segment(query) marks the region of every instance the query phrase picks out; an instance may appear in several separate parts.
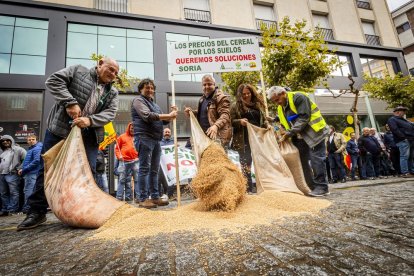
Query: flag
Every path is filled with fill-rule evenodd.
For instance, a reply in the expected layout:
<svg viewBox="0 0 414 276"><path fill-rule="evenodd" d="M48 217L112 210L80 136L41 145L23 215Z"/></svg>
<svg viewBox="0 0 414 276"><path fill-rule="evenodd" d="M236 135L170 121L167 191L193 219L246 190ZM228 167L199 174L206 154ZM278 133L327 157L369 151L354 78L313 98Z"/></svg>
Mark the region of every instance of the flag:
<svg viewBox="0 0 414 276"><path fill-rule="evenodd" d="M99 150L104 150L107 146L116 141L116 133L113 125L112 122L110 122L104 126L104 139L99 145Z"/></svg>

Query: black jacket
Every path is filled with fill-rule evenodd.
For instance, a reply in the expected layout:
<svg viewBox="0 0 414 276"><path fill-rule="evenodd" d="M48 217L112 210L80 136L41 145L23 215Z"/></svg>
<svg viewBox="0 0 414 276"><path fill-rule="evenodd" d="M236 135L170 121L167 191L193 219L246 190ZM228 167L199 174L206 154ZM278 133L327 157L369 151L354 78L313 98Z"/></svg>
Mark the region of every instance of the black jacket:
<svg viewBox="0 0 414 276"><path fill-rule="evenodd" d="M403 118L398 116L393 116L388 119L388 123L389 127L393 134L395 143L401 142L402 141L406 139L410 140L414 140L414 124Z"/></svg>

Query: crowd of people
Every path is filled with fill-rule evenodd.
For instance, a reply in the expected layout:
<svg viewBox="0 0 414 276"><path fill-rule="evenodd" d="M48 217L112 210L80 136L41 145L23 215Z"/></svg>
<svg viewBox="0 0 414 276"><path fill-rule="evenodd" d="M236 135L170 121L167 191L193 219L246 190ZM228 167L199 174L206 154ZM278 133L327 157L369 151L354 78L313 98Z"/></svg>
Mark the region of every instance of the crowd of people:
<svg viewBox="0 0 414 276"><path fill-rule="evenodd" d="M354 133L347 143L341 133L336 132L334 126L328 126L318 107L306 93L289 91L285 87L273 86L267 92L267 99L277 105L277 118L266 117L264 100L252 84L241 84L236 91L234 100L219 89L213 76L205 75L202 79L202 93L196 109L187 107L183 110L188 117L193 112L205 134L222 145L226 149L233 149L239 153L242 171L247 180L247 191L253 194L256 190L251 178L252 154L249 142L247 128L247 123L270 130L277 119L281 132L277 134L279 144L289 140L299 149L301 162L306 182L311 191L309 195L317 197L329 195L328 178L333 182L346 182L347 176L343 155L348 154L351 160L350 178L355 181L357 172L362 179L398 174L410 178L414 172L413 160L414 142L414 125L403 117L407 108L398 107L388 122L388 131L380 136L374 129L364 128L362 136L357 140ZM103 126L114 120L118 106L118 94L113 85L119 70L118 62L110 58L103 58L96 67L88 69L81 65L71 66L54 73L46 81L47 90L55 97L56 102L49 114L44 142L28 141L30 147L27 153L23 148L15 146L12 137L5 135L1 137L0 188L2 203L2 215L18 212L19 198L15 187L23 175L25 180L25 201L23 209L27 216L17 227L18 231L36 227L46 221L47 203L44 191L44 176L43 161L39 156L68 136L72 126L80 126L90 168L99 187L108 193L103 153L98 150L98 145L103 139ZM161 146L173 144L171 130L164 127L177 117L177 107L173 105L168 113L164 113L155 101L156 85L152 79L142 79L138 86L138 95L131 103L131 121L124 134L119 136L115 147L119 179L116 197L121 200L131 200L130 182L134 179L134 196L141 208L153 208L169 204L168 199L161 197L163 193L169 193L168 188L159 173L160 167Z"/></svg>

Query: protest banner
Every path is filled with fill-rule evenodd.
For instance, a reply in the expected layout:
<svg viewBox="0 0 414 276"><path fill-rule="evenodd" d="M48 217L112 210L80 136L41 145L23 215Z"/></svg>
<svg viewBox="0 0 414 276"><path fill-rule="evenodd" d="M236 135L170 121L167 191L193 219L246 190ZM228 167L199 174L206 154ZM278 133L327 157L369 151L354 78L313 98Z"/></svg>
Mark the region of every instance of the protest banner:
<svg viewBox="0 0 414 276"><path fill-rule="evenodd" d="M193 153L190 149L178 147L177 150L178 154L179 172L180 182L184 183L185 181L194 177L197 173L197 166L195 161L195 157ZM168 186L176 185L176 180L174 150L175 150L173 145L168 146L161 146L161 152L160 166L163 171L159 173L164 173L165 179L167 180ZM229 159L241 169L239 155L236 151L228 150L228 155ZM254 171L252 166L252 174L253 182L255 182L254 175Z"/></svg>
<svg viewBox="0 0 414 276"><path fill-rule="evenodd" d="M227 38L193 41L187 41L177 42L171 45L170 50L170 57L171 71L173 75L195 73L200 73L246 71L258 71L262 68L259 45L257 37L237 37L235 38Z"/></svg>

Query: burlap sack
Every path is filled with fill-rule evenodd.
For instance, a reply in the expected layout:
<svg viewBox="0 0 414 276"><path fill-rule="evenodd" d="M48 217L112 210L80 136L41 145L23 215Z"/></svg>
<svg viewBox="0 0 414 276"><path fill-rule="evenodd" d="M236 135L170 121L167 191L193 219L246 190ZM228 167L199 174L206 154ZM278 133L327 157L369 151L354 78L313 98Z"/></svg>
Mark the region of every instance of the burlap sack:
<svg viewBox="0 0 414 276"><path fill-rule="evenodd" d="M299 194L303 194L296 186L292 174L282 156L279 149L278 144L272 131L257 127L248 123L247 127L249 140L253 159L256 177L256 184L258 193L265 191L272 190L297 193Z"/></svg>
<svg viewBox="0 0 414 276"><path fill-rule="evenodd" d="M54 214L63 222L71 226L86 228L98 228L120 207L125 204L102 191L96 184L89 166L85 150L80 128L75 126L70 133L67 139L59 143L53 147L43 155L45 166L45 194L50 207Z"/></svg>
<svg viewBox="0 0 414 276"><path fill-rule="evenodd" d="M191 133L193 142L192 147L196 161L196 163L199 167L201 155L204 151L213 141L208 137L206 135L199 124L193 112L190 112Z"/></svg>
<svg viewBox="0 0 414 276"><path fill-rule="evenodd" d="M279 144L280 152L282 156L293 175L297 188L301 191L308 196L311 191L306 183L300 159L299 151L293 144L291 141L285 141Z"/></svg>

